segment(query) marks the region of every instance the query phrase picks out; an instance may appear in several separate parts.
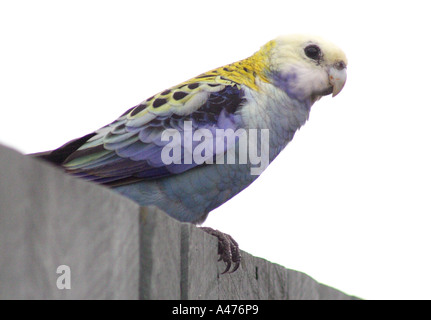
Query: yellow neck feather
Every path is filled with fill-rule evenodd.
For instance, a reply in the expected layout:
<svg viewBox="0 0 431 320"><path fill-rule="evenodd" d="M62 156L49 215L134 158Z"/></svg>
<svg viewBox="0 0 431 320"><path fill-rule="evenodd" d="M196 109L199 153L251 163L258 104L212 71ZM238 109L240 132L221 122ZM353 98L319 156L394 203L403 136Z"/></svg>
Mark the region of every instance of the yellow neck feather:
<svg viewBox="0 0 431 320"><path fill-rule="evenodd" d="M259 77L261 81L269 82L266 75L268 70L268 63L270 51L275 45L275 41L270 41L260 49L260 50L250 57L216 69L207 72L186 82L193 82L197 80L203 81L208 80L223 84L227 84L232 81L239 84L243 84L255 90L258 90L255 79Z"/></svg>

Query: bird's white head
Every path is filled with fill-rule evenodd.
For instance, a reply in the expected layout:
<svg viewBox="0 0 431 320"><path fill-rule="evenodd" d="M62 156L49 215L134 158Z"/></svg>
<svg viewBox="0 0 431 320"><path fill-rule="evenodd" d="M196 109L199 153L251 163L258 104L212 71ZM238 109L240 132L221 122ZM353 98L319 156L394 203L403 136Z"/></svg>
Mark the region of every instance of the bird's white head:
<svg viewBox="0 0 431 320"><path fill-rule="evenodd" d="M307 100L313 103L322 96L331 94L335 97L342 90L346 81L347 73L346 74L347 58L343 51L333 44L319 37L306 35L291 35L278 37L260 49L265 50L268 61L268 77L273 84L283 90L292 98L300 100Z"/></svg>

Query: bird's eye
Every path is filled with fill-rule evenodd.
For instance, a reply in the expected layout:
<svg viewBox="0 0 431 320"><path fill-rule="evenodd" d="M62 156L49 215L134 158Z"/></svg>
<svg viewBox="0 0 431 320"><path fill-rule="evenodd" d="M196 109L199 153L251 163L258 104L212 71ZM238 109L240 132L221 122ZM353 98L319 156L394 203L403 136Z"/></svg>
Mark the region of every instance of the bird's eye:
<svg viewBox="0 0 431 320"><path fill-rule="evenodd" d="M306 56L310 58L311 59L318 61L321 57L321 52L320 48L316 45L308 45L304 50Z"/></svg>

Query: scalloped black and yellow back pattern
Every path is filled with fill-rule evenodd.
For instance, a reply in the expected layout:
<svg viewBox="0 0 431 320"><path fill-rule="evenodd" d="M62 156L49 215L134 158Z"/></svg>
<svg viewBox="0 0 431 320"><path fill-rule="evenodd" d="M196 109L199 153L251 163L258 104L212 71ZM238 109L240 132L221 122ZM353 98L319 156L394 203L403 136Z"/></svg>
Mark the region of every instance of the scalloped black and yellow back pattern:
<svg viewBox="0 0 431 320"><path fill-rule="evenodd" d="M256 91L260 90L256 84L256 78L259 77L261 81L269 82L266 76L269 52L275 45L275 41L270 41L251 57L209 71L171 88L163 91L149 98L133 108L126 113L128 119L135 119L143 116L149 112L156 114L162 114L170 112L177 114L186 114L192 112L193 106L199 106L199 102L205 100L210 93L222 91L226 86L233 86L240 87L242 84Z"/></svg>

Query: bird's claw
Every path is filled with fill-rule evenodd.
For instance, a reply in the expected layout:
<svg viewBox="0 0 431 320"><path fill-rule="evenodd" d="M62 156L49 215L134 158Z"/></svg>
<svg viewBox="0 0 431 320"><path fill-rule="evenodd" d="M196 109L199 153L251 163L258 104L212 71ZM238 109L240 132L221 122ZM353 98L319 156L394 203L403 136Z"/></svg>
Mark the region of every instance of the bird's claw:
<svg viewBox="0 0 431 320"><path fill-rule="evenodd" d="M221 231L213 229L209 227L201 227L201 229L209 234L214 236L218 238L218 253L220 257L218 261L222 261L226 263L226 269L221 273L224 274L228 272L233 273L239 268L241 260L241 255L238 244L230 235L221 232ZM229 271L231 267L232 263L234 263L233 270Z"/></svg>

